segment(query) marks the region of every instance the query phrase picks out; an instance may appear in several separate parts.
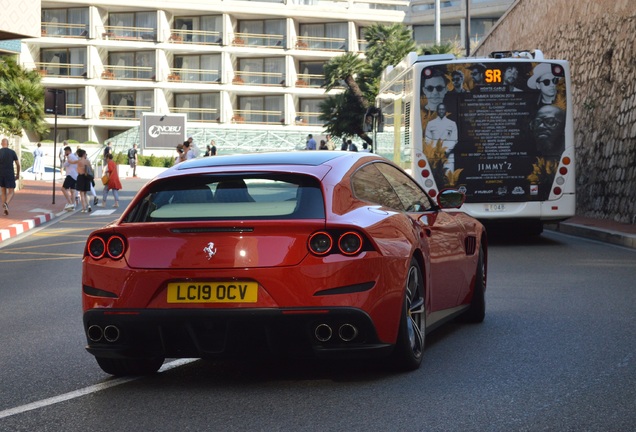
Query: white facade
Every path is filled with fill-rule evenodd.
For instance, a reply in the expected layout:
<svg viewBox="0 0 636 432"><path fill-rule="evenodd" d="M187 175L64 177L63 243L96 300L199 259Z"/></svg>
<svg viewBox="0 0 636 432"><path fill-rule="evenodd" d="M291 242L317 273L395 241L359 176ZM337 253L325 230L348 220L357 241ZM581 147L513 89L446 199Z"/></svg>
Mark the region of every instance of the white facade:
<svg viewBox="0 0 636 432"><path fill-rule="evenodd" d="M403 23L414 26L429 19L430 15L412 11L414 7L434 0L405 1L399 0L321 0L225 1L191 0L186 2L137 0L134 4L124 1L42 0L41 37L23 41L21 61L25 67L40 70L44 87L64 90L66 95L66 113L57 116L58 142L64 139L103 142L113 136L125 146L138 141L136 132L124 133L138 127L142 112L187 114L188 129L198 142L209 142L210 138L230 142L255 140L254 145L260 145L272 136L292 147L303 141L307 133L321 134L322 130L318 105L325 98L323 66L331 57L347 52L364 53L363 29L375 23ZM47 117L53 128L54 116ZM441 2L447 6L454 2Z"/></svg>

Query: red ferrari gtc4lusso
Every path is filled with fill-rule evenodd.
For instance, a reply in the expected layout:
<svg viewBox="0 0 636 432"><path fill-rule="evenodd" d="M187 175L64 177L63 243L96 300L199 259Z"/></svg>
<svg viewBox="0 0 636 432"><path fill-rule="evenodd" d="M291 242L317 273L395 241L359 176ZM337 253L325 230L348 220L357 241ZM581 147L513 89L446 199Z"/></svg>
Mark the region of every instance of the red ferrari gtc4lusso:
<svg viewBox="0 0 636 432"><path fill-rule="evenodd" d="M117 375L156 373L166 358L196 358L241 357L270 354L319 358L384 356L404 371L419 368L427 332L457 316L468 322L480 322L484 319L487 258L486 231L478 221L459 211L465 197L456 190L443 191L434 202L406 172L387 160L369 153L309 151L209 157L182 162L145 184L117 221L90 234L85 248L82 279L83 319L89 350L105 373Z"/></svg>

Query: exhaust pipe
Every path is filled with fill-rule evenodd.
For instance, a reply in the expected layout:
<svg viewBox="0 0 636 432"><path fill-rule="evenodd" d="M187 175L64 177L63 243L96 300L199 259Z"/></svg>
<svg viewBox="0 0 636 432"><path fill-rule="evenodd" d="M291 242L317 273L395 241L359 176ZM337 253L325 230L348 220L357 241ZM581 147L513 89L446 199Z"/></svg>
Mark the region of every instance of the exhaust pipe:
<svg viewBox="0 0 636 432"><path fill-rule="evenodd" d="M93 342L98 342L102 339L103 335L103 331L101 327L97 325L92 325L88 328L87 333L87 335L89 339Z"/></svg>
<svg viewBox="0 0 636 432"><path fill-rule="evenodd" d="M340 339L345 342L349 342L356 338L357 334L358 336L358 331L356 327L351 324L348 323L341 325L338 332Z"/></svg>
<svg viewBox="0 0 636 432"><path fill-rule="evenodd" d="M328 325L323 323L316 326L315 331L314 333L317 340L321 342L326 342L330 340L332 336L333 333L331 327Z"/></svg>
<svg viewBox="0 0 636 432"><path fill-rule="evenodd" d="M115 342L119 339L120 335L120 331L117 326L111 325L109 325L104 328L103 336L104 334L104 339L108 342Z"/></svg>

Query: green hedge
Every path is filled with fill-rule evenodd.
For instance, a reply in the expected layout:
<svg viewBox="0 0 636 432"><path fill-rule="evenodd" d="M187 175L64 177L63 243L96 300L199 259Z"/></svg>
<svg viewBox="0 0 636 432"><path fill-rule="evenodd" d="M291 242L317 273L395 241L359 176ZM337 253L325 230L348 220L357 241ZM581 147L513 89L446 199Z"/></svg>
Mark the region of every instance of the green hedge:
<svg viewBox="0 0 636 432"><path fill-rule="evenodd" d="M146 156L138 155L138 166L159 167L172 167L174 160L172 157L159 157L154 155ZM118 164L128 164L127 152L125 153L121 152L115 154L113 160Z"/></svg>

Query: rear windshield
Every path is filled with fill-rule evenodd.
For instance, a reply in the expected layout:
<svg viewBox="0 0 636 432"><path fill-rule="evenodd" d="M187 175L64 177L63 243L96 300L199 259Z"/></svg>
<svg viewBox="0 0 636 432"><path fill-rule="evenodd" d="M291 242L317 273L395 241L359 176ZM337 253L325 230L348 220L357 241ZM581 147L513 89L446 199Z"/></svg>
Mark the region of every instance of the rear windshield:
<svg viewBox="0 0 636 432"><path fill-rule="evenodd" d="M150 222L208 220L284 219L313 219L325 217L323 196L319 180L309 176L292 174L257 174L251 173L238 175L193 175L167 179L154 183L149 191L126 216L126 222Z"/></svg>

